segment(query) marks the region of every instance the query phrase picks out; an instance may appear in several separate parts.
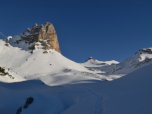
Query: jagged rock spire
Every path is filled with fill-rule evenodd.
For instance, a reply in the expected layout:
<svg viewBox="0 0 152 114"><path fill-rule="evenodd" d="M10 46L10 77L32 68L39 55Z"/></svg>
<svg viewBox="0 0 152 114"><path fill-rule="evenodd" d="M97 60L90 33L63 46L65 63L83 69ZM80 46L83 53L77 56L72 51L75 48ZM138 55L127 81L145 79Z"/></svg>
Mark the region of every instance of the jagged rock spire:
<svg viewBox="0 0 152 114"><path fill-rule="evenodd" d="M56 32L52 23L46 22L44 26L41 26L41 29L39 30L38 37L38 42L40 42L44 47L44 49L54 49L59 52L60 52L58 40Z"/></svg>
<svg viewBox="0 0 152 114"><path fill-rule="evenodd" d="M30 50L33 50L34 49L40 45L41 45L41 48L42 46L44 50L53 49L60 53L61 53L60 49L59 48L59 44L56 32L52 23L48 22L46 22L45 25L36 25L38 24L32 25L34 26L30 29L28 29L24 32L28 32L30 34L28 35L21 36L23 37L21 38L30 44L35 42L39 42L41 44L35 44L29 47Z"/></svg>

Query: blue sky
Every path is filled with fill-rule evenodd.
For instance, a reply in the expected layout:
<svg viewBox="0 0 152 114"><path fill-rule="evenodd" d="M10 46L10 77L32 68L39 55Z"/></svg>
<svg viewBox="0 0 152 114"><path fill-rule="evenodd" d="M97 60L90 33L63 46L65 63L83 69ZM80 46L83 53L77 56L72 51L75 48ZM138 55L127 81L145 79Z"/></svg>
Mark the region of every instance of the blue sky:
<svg viewBox="0 0 152 114"><path fill-rule="evenodd" d="M4 35L0 35L0 38L5 38L2 36L14 35L23 32L27 28L31 28L35 23L40 24L45 24L45 22L51 22L55 27L57 33L61 51L63 55L72 60L78 62L84 62L87 58L91 56L97 59L102 61L113 60L122 61L127 58L133 55L137 51L142 48L152 47L152 0L6 0L2 0L0 4L0 32Z"/></svg>

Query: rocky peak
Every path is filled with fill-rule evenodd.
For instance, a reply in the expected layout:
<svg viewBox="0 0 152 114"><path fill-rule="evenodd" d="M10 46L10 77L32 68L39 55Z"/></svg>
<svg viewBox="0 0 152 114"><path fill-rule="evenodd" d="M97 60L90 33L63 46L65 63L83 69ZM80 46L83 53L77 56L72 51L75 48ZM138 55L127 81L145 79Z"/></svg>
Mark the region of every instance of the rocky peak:
<svg viewBox="0 0 152 114"><path fill-rule="evenodd" d="M152 54L152 48L143 48L145 49L141 49L137 52L134 54L144 54L142 53Z"/></svg>
<svg viewBox="0 0 152 114"><path fill-rule="evenodd" d="M61 53L60 48L59 50L59 45L57 35L54 27L52 23L47 22L43 25L36 25L38 24L33 25L33 26L30 30L29 28L25 30L26 31L21 34L18 35L22 38L20 40L16 40L16 41L12 43L20 44L20 42L25 42L28 46L29 44L28 48L29 50L40 49L44 49L45 51L51 49L53 49L60 53Z"/></svg>
<svg viewBox="0 0 152 114"><path fill-rule="evenodd" d="M92 60L96 61L97 60L92 57L89 57L86 61L86 62L90 60Z"/></svg>

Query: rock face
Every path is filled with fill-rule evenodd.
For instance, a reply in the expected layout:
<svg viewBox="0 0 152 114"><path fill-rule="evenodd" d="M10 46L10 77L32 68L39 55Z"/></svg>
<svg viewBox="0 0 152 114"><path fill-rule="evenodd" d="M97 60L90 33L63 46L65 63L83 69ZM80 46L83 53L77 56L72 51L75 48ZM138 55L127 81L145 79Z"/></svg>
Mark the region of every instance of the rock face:
<svg viewBox="0 0 152 114"><path fill-rule="evenodd" d="M134 54L144 54L142 53L152 54L152 48L143 48L145 49L141 49L137 52Z"/></svg>
<svg viewBox="0 0 152 114"><path fill-rule="evenodd" d="M92 60L96 61L97 60L92 57L90 57L84 62L90 61L88 60Z"/></svg>
<svg viewBox="0 0 152 114"><path fill-rule="evenodd" d="M35 24L30 30L29 28L25 30L26 31L22 33L17 35L17 39L15 36L14 38L13 36L12 41L11 43L16 46L20 46L20 48L22 48L21 45L24 41L25 45L27 45L28 49L28 50L41 49L47 50L52 49L56 50L57 52L61 53L60 49L59 48L59 44L56 32L52 23L47 22L43 25L39 25ZM16 40L14 39L16 38ZM18 38L19 37L21 38ZM6 40L7 42L7 39Z"/></svg>
<svg viewBox="0 0 152 114"><path fill-rule="evenodd" d="M60 48L59 50L59 45L57 36L56 32L52 23L46 22L44 26L43 25L39 25L35 24L30 31L30 29L25 30L28 32L30 32L31 35L24 37L22 38L25 39L30 39L30 37L33 37L33 40L31 38L31 42L34 41L39 42L40 42L43 47L43 49L47 50L48 49L54 49L58 52L61 53ZM41 44L36 44L32 46L34 47L33 48L35 48L35 46L39 46ZM30 48L32 49L32 47Z"/></svg>
<svg viewBox="0 0 152 114"><path fill-rule="evenodd" d="M26 109L26 107L27 109L29 105L33 103L34 99L35 98L30 97L26 99L26 102L24 106L22 107L22 106L17 110L16 114L21 114L22 110L22 108Z"/></svg>

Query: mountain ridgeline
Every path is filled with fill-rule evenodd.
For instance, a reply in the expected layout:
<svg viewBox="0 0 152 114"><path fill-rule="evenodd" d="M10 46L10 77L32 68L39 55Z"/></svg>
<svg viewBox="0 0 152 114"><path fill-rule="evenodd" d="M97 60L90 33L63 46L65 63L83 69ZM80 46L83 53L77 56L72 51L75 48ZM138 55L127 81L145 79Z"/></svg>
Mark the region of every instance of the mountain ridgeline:
<svg viewBox="0 0 152 114"><path fill-rule="evenodd" d="M0 43L2 44L1 49L2 51L0 57L1 58L6 61L3 65L1 61L2 66L0 67L9 68L23 76L20 77L23 77L30 78L35 75L42 74L48 74L51 76L53 72L58 73L60 67L60 71L65 72L63 73L71 72L75 74L87 74L91 75L96 78L103 80L107 80L107 78L113 81L113 77L107 77L107 75L125 75L146 65L148 65L152 63L151 58L152 60L152 48L143 49L139 50L136 54L129 58L121 62L120 63L114 60L108 61L99 61L91 57L84 63L80 64L73 62L62 55L59 46L59 44L56 32L52 23L47 22L43 25L39 25L35 24L31 29L27 29L22 33L16 35L12 37L11 36L7 37L6 41ZM28 66L30 73L24 72L24 69L27 69L27 65ZM19 55L23 55L21 57L17 59L17 56L13 54L16 53ZM7 61L9 61L8 60L13 62L15 63L10 65ZM7 53L6 54L7 50L10 54L10 58L9 57ZM7 55L7 58L2 57ZM29 68L29 63L32 68ZM47 56L43 55L45 54L49 54ZM21 60L19 61L14 61L15 60ZM3 51L2 49L3 47L4 49ZM13 60L11 58L15 58ZM50 71L50 67L51 65L51 69ZM79 68L77 67L75 66L79 66ZM33 55L29 54L32 53ZM42 70L37 70L40 69Z"/></svg>

